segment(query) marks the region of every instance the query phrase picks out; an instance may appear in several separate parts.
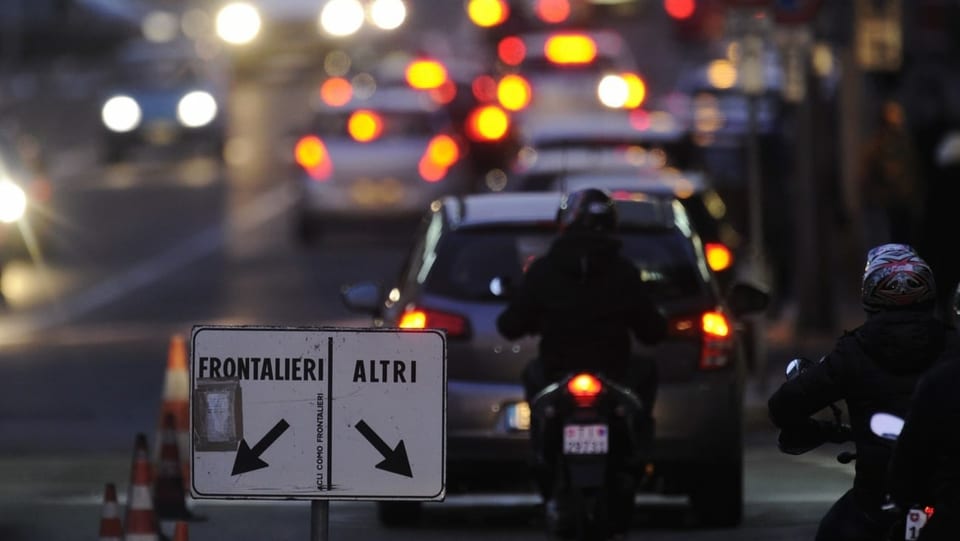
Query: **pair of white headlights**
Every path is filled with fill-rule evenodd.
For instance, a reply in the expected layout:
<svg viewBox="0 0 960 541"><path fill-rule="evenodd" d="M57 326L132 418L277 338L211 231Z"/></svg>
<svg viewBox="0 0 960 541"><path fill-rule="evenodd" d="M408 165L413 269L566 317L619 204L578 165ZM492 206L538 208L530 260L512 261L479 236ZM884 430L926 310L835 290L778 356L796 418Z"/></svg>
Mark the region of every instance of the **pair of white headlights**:
<svg viewBox="0 0 960 541"><path fill-rule="evenodd" d="M184 126L190 128L199 128L211 123L217 115L218 109L217 102L209 92L197 90L187 93L178 101L176 115L179 122ZM126 95L116 95L106 101L101 110L101 117L105 126L112 131L120 133L132 131L138 127L142 120L143 113L140 106L133 97Z"/></svg>

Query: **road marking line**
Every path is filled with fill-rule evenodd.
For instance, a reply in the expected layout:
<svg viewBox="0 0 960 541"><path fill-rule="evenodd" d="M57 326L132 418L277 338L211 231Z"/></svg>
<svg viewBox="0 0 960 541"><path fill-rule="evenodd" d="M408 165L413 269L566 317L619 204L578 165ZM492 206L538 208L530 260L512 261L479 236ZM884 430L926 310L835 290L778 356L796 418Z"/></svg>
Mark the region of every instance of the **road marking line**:
<svg viewBox="0 0 960 541"><path fill-rule="evenodd" d="M240 236L247 235L271 220L285 213L296 201L296 192L291 186L284 184L264 193L239 208L231 217L226 230L222 224L213 225L164 252L136 263L126 270L108 277L89 287L77 292L63 301L20 315L15 315L5 321L0 329L0 346L20 342L28 336L69 322L160 280L213 253L224 245L227 235Z"/></svg>

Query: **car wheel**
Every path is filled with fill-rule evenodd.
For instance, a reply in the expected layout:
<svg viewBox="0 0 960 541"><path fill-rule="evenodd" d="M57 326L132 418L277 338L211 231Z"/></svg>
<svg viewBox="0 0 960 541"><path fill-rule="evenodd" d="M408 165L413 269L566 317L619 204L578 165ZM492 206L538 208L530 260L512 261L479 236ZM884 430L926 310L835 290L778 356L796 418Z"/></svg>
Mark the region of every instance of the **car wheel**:
<svg viewBox="0 0 960 541"><path fill-rule="evenodd" d="M743 511L743 460L726 461L701 465L689 469L695 476L689 480L691 506L699 524L705 527L735 527L741 522Z"/></svg>
<svg viewBox="0 0 960 541"><path fill-rule="evenodd" d="M377 502L377 511L378 519L382 525L389 527L397 527L412 526L418 523L420 519L422 510L422 506L420 502L382 502Z"/></svg>

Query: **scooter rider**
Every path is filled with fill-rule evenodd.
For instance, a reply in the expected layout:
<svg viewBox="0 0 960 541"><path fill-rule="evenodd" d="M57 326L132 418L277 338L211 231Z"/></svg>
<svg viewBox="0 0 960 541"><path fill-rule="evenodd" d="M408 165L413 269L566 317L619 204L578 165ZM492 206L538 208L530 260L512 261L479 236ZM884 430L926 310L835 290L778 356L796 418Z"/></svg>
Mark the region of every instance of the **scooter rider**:
<svg viewBox="0 0 960 541"><path fill-rule="evenodd" d="M906 421L897 441L890 467L890 490L894 500L903 510L913 505L933 506L934 512L918 537L920 541L960 540L960 393L960 355L954 351L947 354L944 360L925 374L917 386ZM953 312L960 315L960 287L954 298Z"/></svg>
<svg viewBox="0 0 960 541"><path fill-rule="evenodd" d="M821 520L816 537L818 541L870 540L879 538L887 531L894 517L881 511L886 491L885 476L892 447L870 434L869 421L872 414L881 411L901 416L906 414L915 385L921 375L934 363L953 340L953 332L935 316L936 291L931 269L911 246L900 244L883 244L868 251L860 295L867 319L859 327L842 335L830 352L811 368L784 383L768 400L771 421L783 431L816 429L821 425L810 416L837 401L846 400L857 457L853 487L838 500Z"/></svg>
<svg viewBox="0 0 960 541"><path fill-rule="evenodd" d="M666 321L652 300L647 295L636 266L621 254L621 241L614 236L618 220L614 202L606 192L596 189L586 189L565 195L562 199L557 216L560 233L545 255L532 262L506 308L497 319L498 330L505 338L513 340L526 335L540 335L539 356L528 363L523 372L524 390L528 401L551 382L574 370L589 369L601 371L611 378L636 388L640 382L631 360L631 333L645 344L656 344L666 335ZM552 493L552 481L545 468L535 469L543 498L546 503Z"/></svg>

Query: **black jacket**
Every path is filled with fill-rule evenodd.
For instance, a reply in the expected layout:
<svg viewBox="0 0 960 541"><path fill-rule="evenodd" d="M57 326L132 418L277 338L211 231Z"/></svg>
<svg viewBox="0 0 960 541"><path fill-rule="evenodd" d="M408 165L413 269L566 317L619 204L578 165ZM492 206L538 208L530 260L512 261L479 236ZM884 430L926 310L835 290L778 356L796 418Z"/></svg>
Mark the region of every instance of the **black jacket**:
<svg viewBox="0 0 960 541"><path fill-rule="evenodd" d="M570 370L591 368L603 371L615 379L624 377L631 347L631 330L643 343L652 344L662 339L666 332L666 321L645 291L637 269L631 261L620 254L621 242L617 239L601 234L570 232L556 238L548 253L531 264L509 305L498 317L497 326L500 333L508 339L516 339L526 335L540 335L540 355L548 377L557 377Z"/></svg>
<svg viewBox="0 0 960 541"><path fill-rule="evenodd" d="M870 433L869 421L873 413L886 412L901 416L906 415L914 388L922 373L938 360L954 333L934 316L932 310L920 311L883 311L870 314L864 324L839 338L833 350L817 364L797 377L784 383L768 400L770 419L778 428L785 429L806 423L810 416L836 401L845 400L857 454L854 487L873 502L880 500L886 492L885 476L893 445Z"/></svg>
<svg viewBox="0 0 960 541"><path fill-rule="evenodd" d="M925 527L923 539L960 539L960 356L952 354L927 373L919 382L903 429L896 445L890 467L890 487L895 500L904 507L915 504L932 505L936 508L929 533ZM938 530L941 535L933 536L933 532ZM934 521L939 523L933 528Z"/></svg>

